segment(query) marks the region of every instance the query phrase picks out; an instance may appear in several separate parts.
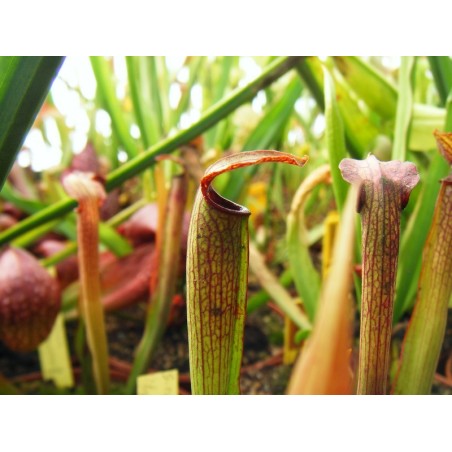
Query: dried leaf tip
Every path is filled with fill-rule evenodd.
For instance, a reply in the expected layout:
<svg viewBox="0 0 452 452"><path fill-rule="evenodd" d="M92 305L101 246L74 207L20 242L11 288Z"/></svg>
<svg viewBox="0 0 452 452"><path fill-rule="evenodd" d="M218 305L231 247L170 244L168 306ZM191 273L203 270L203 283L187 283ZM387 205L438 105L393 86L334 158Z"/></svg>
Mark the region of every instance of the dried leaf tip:
<svg viewBox="0 0 452 452"><path fill-rule="evenodd" d="M98 177L94 173L74 171L66 176L63 180L63 185L68 195L77 200L93 199L95 198L100 200L98 201L102 201L106 198L106 193L104 188Z"/></svg>
<svg viewBox="0 0 452 452"><path fill-rule="evenodd" d="M368 184L379 184L383 181L390 181L394 184L399 187L401 198L401 208L403 209L408 202L411 191L416 186L419 181L419 174L415 165L410 162L402 162L398 161L380 162L374 155L370 154L365 160L343 159L339 166L343 177L348 183L359 185L359 199L358 212L362 207L362 205L365 201L365 195L362 189L363 185Z"/></svg>
<svg viewBox="0 0 452 452"><path fill-rule="evenodd" d="M434 135L437 142L437 145L440 152L450 165L452 165L452 133L440 132L438 130L434 130Z"/></svg>

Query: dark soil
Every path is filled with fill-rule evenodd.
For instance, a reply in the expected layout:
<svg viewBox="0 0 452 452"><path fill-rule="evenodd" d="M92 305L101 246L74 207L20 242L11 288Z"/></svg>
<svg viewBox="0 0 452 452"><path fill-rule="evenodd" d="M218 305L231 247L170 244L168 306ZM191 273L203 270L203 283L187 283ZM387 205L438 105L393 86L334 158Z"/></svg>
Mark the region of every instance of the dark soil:
<svg viewBox="0 0 452 452"><path fill-rule="evenodd" d="M292 366L282 364L283 320L277 313L267 307L263 307L247 317L244 344L244 354L242 366L241 385L242 394L284 394L287 386ZM131 364L134 350L142 335L145 306L140 304L118 312L107 314L106 318L112 369L113 393L121 393L128 372L123 369ZM16 385L20 392L26 394L59 394L62 390L57 390L51 382L43 382L40 375L38 353L17 354L8 350L0 342L0 373ZM169 326L151 364L152 370L167 370L177 368L180 375L180 394L190 394L188 348L187 327L182 317L178 323ZM446 364L452 353L452 321L450 317L438 368L440 376L447 374ZM76 379L80 381L79 365L76 360L73 348L77 320L67 322L67 330ZM432 394L452 394L452 387L435 379L432 389ZM399 347L407 324L402 324L395 330L394 343ZM79 386L63 393L70 394L81 394L83 389Z"/></svg>
<svg viewBox="0 0 452 452"><path fill-rule="evenodd" d="M279 315L266 307L248 316L245 330L243 368L241 380L242 394L283 394L290 374L291 366L281 365L283 321ZM119 312L107 314L106 319L110 355L116 365L114 367L131 364L134 350L142 335L145 305L137 305ZM9 351L0 342L0 372L18 387L21 393L30 394L61 393L50 382L41 381L38 352L20 354ZM188 340L185 320L181 322L169 326L151 364L152 370L167 370L177 368L180 376L181 393L190 393L189 376ZM77 320L67 322L67 331L74 367L76 371L78 367L73 346L77 325ZM123 381L119 381L113 371L112 380L117 382L112 391L120 394ZM80 393L80 388L71 391L66 393ZM119 380L124 378L120 375Z"/></svg>

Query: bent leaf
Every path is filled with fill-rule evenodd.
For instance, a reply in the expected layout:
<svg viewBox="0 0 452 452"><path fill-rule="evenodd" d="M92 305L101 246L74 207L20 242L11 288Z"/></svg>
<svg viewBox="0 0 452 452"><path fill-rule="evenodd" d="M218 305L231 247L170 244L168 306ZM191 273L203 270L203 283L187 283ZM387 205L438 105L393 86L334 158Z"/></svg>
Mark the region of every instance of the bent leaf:
<svg viewBox="0 0 452 452"><path fill-rule="evenodd" d="M353 206L355 191L351 189L343 211L338 237L335 243L331 268L326 280L320 299L318 312L312 333L294 367L288 389L288 394L352 394L352 378L350 370L350 352L352 341L352 309L351 296L353 265L353 252L355 224Z"/></svg>
<svg viewBox="0 0 452 452"><path fill-rule="evenodd" d="M268 162L281 162L301 166L306 163L307 157L299 159L289 154L275 151L256 151L234 154L219 160L207 169L201 183L194 205L188 239L187 272L187 300L190 369L192 390L192 394L238 394L240 369L243 347L244 319L245 321L248 265L248 217L250 213L247 209L220 196L213 188L211 184L214 178L220 174L238 168Z"/></svg>
<svg viewBox="0 0 452 452"><path fill-rule="evenodd" d="M329 165L323 165L311 173L303 182L295 193L287 219L287 227L286 240L290 267L298 294L301 298L306 311L311 321L314 319L318 300L320 292L320 276L313 263L309 251L308 232L305 225L304 210L305 204L308 197L312 190L321 183L329 182L331 178L331 173Z"/></svg>

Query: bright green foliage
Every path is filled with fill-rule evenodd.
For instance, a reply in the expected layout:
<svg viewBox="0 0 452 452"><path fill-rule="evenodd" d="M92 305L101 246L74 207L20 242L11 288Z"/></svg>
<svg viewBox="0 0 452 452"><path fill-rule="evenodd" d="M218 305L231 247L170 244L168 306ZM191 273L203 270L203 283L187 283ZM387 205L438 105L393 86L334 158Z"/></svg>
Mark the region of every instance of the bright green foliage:
<svg viewBox="0 0 452 452"><path fill-rule="evenodd" d="M398 97L397 90L393 84L376 69L372 67L360 58L353 56L333 57L336 66L342 74L349 85L364 101L371 109L386 119L393 119L396 113L397 97Z"/></svg>
<svg viewBox="0 0 452 452"><path fill-rule="evenodd" d="M119 213L99 225L100 250L123 256L134 253L135 247L115 229L143 204L164 199L178 168L174 161L155 166L158 156L170 154L193 179L187 191L187 209L200 224L211 222L214 226L199 241L191 234L191 244L199 253L190 255L203 279L214 278L228 309L240 298L237 310L222 310L223 301L206 311L189 302L191 343L198 346L204 369L192 348L191 353L194 393L238 393L244 312L256 310L268 302L293 321L306 337L317 313L317 302L326 286L317 272L322 265L320 248L324 219L332 210L342 211L348 187L339 174L339 162L347 158L364 159L370 152L383 162L392 158L415 163L422 180L403 213L396 211L397 189L383 195L368 185L361 190L363 207L371 198L379 209L376 218L363 208L366 225L363 257L357 245L353 261L355 273L354 309L361 310L360 262L364 259L362 329L368 336L362 340L360 354L371 370L353 369L360 380L359 392L385 392L391 312L389 298L395 297L393 323L408 319L412 314L419 282L437 304L427 306L421 296L414 316L432 318L431 322L412 319L403 354L404 363L397 382L396 393L429 392L442 340L447 287L436 265L448 270L448 263L437 259L436 247L449 243L449 228L439 229L435 201L450 167L435 152L434 129L452 131L452 61L450 57L407 57L395 58L343 56L329 57L186 57L174 60L168 57L93 57L85 60L98 89L90 95L64 74L32 127L48 146L62 148L61 166L34 173L36 150L30 146L31 168L16 167L2 190L1 202L13 203L25 218L0 230L0 243L30 247L48 233L57 233L65 245L57 253L43 260L44 266L53 266L77 251L75 214L76 202L60 192L60 179L78 150L73 139L76 131L57 98L61 86L79 100L89 124L85 132L101 164L107 192L117 188ZM1 57L0 68L0 186L5 179L61 63L61 58L29 57ZM252 166L227 173L215 180L215 189L226 198L251 207L250 231L254 269L249 304L245 307L248 215L233 220L219 213L199 196L193 208L195 189L206 166L223 157L257 149L277 149L297 156L309 155L308 173L290 165ZM174 266L162 275L172 276L154 295L148 312L143 340L135 359L127 391L133 394L137 375L145 371L167 325L171 291L177 286L178 294L185 294L184 280L174 273ZM220 286L216 272L221 261L197 255L209 249L209 242L234 251L220 258L235 260ZM369 252L369 243L381 244L374 231L400 222L400 250L394 289L398 237L384 229L388 254L381 247ZM214 350L222 350L221 356L209 355L210 340L195 335L198 329L217 331ZM65 314L74 315L73 287L64 291ZM369 269L368 262L385 267L391 281ZM87 345L82 334L76 341L80 359ZM422 387L409 377L422 369ZM189 278L187 292L193 301L192 286L200 283ZM392 369L400 351L393 342ZM435 261L421 272L422 249L425 261ZM322 167L330 170L327 176L315 179ZM107 132L98 125L102 119L111 124ZM420 339L428 332L436 331L435 339ZM27 149L23 151L19 163L26 166ZM380 185L391 189L393 183L384 178ZM368 300L386 298L383 307ZM291 304L296 297L302 299L302 308ZM223 238L217 241L210 231L221 232ZM166 248L177 255L179 244ZM298 203L300 190L309 195ZM187 148L192 151L193 162L187 159ZM90 370L84 361L83 374Z"/></svg>
<svg viewBox="0 0 452 452"><path fill-rule="evenodd" d="M409 132L411 121L413 105L413 97L414 79L416 59L415 57L402 57L399 79L399 91L396 116L394 141L392 155L392 159L404 161L406 156L408 144Z"/></svg>
<svg viewBox="0 0 452 452"><path fill-rule="evenodd" d="M1 160L0 171L0 188L1 188L14 162L17 153L25 138L27 133L33 122L63 61L63 57L0 57L0 156Z"/></svg>

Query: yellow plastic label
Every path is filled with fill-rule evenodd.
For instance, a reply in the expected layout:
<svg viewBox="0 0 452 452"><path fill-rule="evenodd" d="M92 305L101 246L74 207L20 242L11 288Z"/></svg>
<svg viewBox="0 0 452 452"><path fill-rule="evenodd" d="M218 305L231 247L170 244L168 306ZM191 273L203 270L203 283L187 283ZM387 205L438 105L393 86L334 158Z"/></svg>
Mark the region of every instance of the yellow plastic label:
<svg viewBox="0 0 452 452"><path fill-rule="evenodd" d="M283 359L283 364L288 365L293 364L298 355L300 348L300 346L295 343L295 335L299 329L297 325L286 315L284 317L284 336ZM302 304L300 299L294 299L297 305L301 305Z"/></svg>
<svg viewBox="0 0 452 452"><path fill-rule="evenodd" d="M328 214L326 219L324 223L324 234L322 246L322 279L325 280L329 270L331 263L332 255L334 246L334 242L339 223L339 215L337 211L333 211Z"/></svg>
<svg viewBox="0 0 452 452"><path fill-rule="evenodd" d="M73 376L63 316L61 312L57 317L52 330L48 338L40 345L38 349L42 375L44 380L52 380L57 388L66 388L74 386Z"/></svg>
<svg viewBox="0 0 452 452"><path fill-rule="evenodd" d="M179 377L177 368L172 370L162 371L140 376L137 380L137 395L178 395L179 391Z"/></svg>

